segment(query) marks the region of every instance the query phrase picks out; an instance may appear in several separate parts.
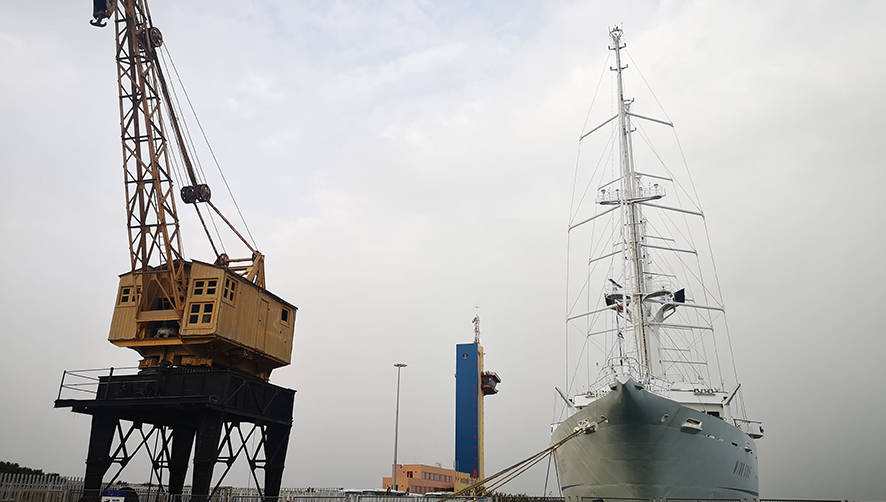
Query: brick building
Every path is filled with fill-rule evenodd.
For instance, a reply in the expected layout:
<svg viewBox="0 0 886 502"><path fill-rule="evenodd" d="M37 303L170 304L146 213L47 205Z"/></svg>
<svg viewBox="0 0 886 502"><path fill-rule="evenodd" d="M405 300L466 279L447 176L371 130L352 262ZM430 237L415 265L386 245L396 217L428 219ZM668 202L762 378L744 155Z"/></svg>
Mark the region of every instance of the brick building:
<svg viewBox="0 0 886 502"><path fill-rule="evenodd" d="M466 487L477 481L468 474L445 468L420 464L398 464L397 469L397 487L393 487L393 476L383 477L382 481L383 489L395 489L417 494L424 494L434 492L456 491Z"/></svg>

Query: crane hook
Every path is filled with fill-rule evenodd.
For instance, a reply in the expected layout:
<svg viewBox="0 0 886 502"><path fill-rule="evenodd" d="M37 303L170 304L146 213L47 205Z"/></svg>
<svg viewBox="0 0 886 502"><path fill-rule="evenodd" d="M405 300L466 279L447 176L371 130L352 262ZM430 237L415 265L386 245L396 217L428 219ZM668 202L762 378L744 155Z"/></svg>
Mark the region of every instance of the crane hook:
<svg viewBox="0 0 886 502"><path fill-rule="evenodd" d="M116 0L93 0L93 19L89 21L91 25L98 27L105 27L106 25L105 19L110 18L111 14L116 8Z"/></svg>

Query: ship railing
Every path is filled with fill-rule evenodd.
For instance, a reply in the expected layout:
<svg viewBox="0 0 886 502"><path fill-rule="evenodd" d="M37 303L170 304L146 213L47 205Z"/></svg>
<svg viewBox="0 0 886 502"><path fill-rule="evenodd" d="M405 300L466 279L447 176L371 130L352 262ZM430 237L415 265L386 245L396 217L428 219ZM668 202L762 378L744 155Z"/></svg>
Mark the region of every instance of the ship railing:
<svg viewBox="0 0 886 502"><path fill-rule="evenodd" d="M603 205L613 205L625 202L638 202L659 199L666 195L664 187L657 183L641 183L635 187L635 194L631 197L626 197L624 192L619 188L601 188L598 193L596 199L597 203Z"/></svg>
<svg viewBox="0 0 886 502"><path fill-rule="evenodd" d="M734 422L736 422L736 426L738 423L751 424L757 424L762 425L762 421L751 420L742 418L733 418ZM768 499L774 501L780 499ZM785 499L788 500L794 500L792 499Z"/></svg>
<svg viewBox="0 0 886 502"><path fill-rule="evenodd" d="M608 385L614 377L623 375L632 377L637 381L643 383L649 390L661 393L668 391L674 383L664 379L650 374L647 367L634 357L630 356L621 357L615 356L607 359L605 368L600 378L588 387L593 390L597 386Z"/></svg>

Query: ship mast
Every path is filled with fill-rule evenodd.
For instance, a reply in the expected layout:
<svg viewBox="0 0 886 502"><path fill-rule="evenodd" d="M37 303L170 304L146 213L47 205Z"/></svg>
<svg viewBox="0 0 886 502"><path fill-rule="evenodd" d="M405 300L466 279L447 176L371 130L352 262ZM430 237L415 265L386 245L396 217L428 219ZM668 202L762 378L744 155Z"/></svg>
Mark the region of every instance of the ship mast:
<svg viewBox="0 0 886 502"><path fill-rule="evenodd" d="M644 223L638 201L638 185L639 181L634 169L632 145L631 141L630 106L633 100L625 100L624 95L622 72L628 66L621 63L621 50L626 46L621 40L623 32L618 26L610 30L612 45L609 49L615 52L616 67L610 69L617 73L617 87L619 135L621 182L620 196L618 202L621 207L623 218L627 227L626 242L630 266L631 285L632 291L626 306L626 311L632 324L639 359L643 367L642 379L649 380L652 374L654 360L647 323L647 314L644 302L645 294L645 265L646 259L642 244L645 240L645 232Z"/></svg>

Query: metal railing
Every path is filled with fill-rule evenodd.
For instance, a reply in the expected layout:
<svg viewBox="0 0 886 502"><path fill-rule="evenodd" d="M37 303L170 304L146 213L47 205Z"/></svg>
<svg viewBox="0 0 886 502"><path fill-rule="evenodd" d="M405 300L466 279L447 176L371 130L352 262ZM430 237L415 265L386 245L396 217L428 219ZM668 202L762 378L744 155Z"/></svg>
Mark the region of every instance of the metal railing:
<svg viewBox="0 0 886 502"><path fill-rule="evenodd" d="M95 399L99 397L98 394L102 379L117 376L137 374L139 367L128 367L112 368L104 368L73 370L64 370L59 387L57 400L68 399Z"/></svg>
<svg viewBox="0 0 886 502"><path fill-rule="evenodd" d="M56 474L20 474L0 473L0 502L78 502L84 494L83 478L60 476ZM255 488L220 487L209 502L267 502L271 500L278 502L405 502L410 499L421 498L429 501L440 500L440 496L423 496L415 494L396 496L347 492L340 488L283 488L277 498L261 497ZM667 499L652 500L642 499L582 497L580 502L851 502L845 499L748 498L744 499ZM138 496L139 502L190 502L192 497L189 486L184 487L184 493L180 495L169 495L162 487L145 485L130 485L125 488ZM562 497L541 497L496 494L486 497L458 497L459 502L475 501L480 502L564 502ZM112 488L119 490L122 486Z"/></svg>

